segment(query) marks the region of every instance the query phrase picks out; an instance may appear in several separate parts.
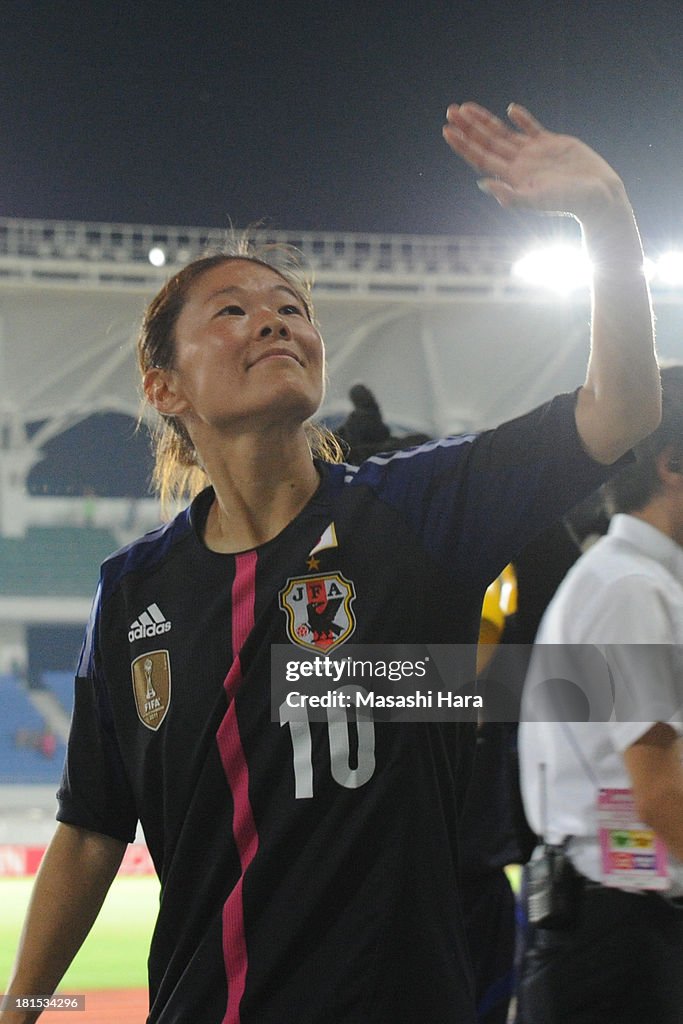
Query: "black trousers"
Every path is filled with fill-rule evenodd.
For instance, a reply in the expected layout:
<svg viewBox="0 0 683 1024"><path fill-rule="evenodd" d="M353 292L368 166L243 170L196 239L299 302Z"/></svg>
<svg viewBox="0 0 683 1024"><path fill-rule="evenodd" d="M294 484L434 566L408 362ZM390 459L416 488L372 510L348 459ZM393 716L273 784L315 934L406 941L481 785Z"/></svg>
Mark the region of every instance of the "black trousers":
<svg viewBox="0 0 683 1024"><path fill-rule="evenodd" d="M463 906L467 936L475 980L478 1024L505 1024L508 1017L508 1008L514 989L515 925L515 898L503 869L463 880Z"/></svg>
<svg viewBox="0 0 683 1024"><path fill-rule="evenodd" d="M683 905L677 906L652 893L645 895L586 884L581 894L576 923L570 928L556 931L537 928L524 955L518 994L518 1024L683 1024Z"/></svg>

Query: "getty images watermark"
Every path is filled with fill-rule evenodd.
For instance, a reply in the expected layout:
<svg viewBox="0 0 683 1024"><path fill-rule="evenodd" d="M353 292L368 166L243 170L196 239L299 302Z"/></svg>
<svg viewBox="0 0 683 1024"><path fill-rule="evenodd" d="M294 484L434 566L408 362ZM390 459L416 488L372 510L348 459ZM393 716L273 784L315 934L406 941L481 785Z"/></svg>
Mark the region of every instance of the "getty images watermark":
<svg viewBox="0 0 683 1024"><path fill-rule="evenodd" d="M370 719L377 721L572 721L678 721L683 705L683 647L669 645L499 645L494 658L482 676L476 677L477 649L475 645L344 645L327 653L282 644L271 647L271 718L276 722Z"/></svg>

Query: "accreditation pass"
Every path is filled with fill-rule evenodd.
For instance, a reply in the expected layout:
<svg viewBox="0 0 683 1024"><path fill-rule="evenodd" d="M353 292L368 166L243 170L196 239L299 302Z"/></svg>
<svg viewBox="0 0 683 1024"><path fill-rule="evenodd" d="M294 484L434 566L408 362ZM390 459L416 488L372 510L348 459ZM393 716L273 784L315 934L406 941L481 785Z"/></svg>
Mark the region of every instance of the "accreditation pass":
<svg viewBox="0 0 683 1024"><path fill-rule="evenodd" d="M606 886L642 890L667 890L670 884L666 846L651 828L638 820L633 793L630 789L600 789L598 797L597 814L602 873L602 883Z"/></svg>

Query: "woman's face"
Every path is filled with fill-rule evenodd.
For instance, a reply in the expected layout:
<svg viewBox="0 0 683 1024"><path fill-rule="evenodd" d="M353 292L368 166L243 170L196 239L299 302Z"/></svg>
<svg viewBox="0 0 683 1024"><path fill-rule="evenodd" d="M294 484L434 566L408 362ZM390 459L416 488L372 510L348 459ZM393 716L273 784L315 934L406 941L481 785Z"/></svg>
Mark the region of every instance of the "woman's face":
<svg viewBox="0 0 683 1024"><path fill-rule="evenodd" d="M192 435L194 426L200 423L220 431L263 429L278 424L301 424L316 412L323 398L324 348L320 334L308 318L301 296L274 270L247 260L230 260L209 269L193 283L176 324L173 370L149 370L145 376L145 393L160 412L181 417Z"/></svg>

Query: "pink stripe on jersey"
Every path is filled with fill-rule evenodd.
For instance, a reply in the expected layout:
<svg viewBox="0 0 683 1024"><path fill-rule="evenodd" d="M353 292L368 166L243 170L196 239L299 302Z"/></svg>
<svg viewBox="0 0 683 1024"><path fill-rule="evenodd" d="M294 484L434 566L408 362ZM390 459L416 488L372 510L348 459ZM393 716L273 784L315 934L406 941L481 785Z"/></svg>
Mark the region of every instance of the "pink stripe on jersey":
<svg viewBox="0 0 683 1024"><path fill-rule="evenodd" d="M233 800L233 835L240 859L242 874L237 884L228 897L223 909L223 951L228 989L228 1002L223 1024L241 1024L240 1005L245 988L248 965L248 957L244 927L243 886L244 875L258 848L258 835L249 798L249 772L242 744L236 715L234 698L243 681L240 659L240 652L254 625L255 585L257 557L255 551L236 555L236 571L232 589L232 664L223 686L229 703L227 711L217 733L218 749Z"/></svg>
<svg viewBox="0 0 683 1024"><path fill-rule="evenodd" d="M252 551L236 555L236 572L232 588L232 647L233 657L237 657L254 625L255 583L257 556L256 551Z"/></svg>

